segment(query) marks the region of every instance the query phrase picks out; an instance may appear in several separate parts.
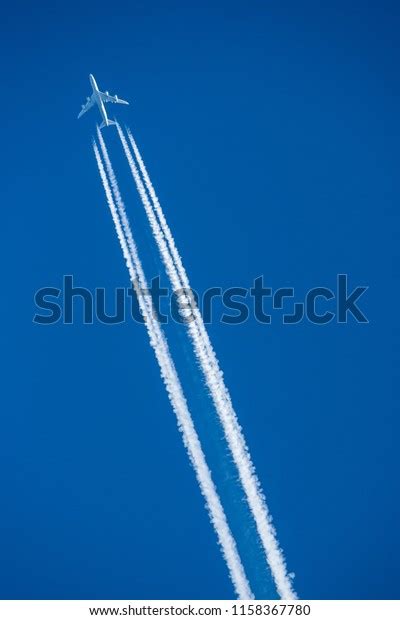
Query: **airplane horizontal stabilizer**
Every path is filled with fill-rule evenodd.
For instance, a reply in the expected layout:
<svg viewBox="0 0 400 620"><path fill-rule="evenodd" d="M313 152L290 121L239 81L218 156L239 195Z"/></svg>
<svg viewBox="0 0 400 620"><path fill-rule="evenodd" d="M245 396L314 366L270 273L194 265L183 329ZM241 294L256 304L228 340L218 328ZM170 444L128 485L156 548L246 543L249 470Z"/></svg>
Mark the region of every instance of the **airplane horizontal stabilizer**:
<svg viewBox="0 0 400 620"><path fill-rule="evenodd" d="M100 126L100 130L101 129L107 126L112 125L116 125L116 122L111 120L106 121L108 122L104 121L102 122Z"/></svg>

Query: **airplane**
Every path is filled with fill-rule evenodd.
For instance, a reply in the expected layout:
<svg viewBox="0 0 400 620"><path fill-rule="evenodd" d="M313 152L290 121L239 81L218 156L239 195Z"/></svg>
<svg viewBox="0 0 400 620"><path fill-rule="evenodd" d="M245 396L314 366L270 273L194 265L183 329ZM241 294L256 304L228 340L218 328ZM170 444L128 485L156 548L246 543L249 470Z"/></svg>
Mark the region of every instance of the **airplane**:
<svg viewBox="0 0 400 620"><path fill-rule="evenodd" d="M91 96L87 98L86 103L82 105L82 108L78 116L78 119L90 109L96 103L98 107L103 120L100 126L100 128L116 124L116 122L108 119L104 103L116 103L130 105L127 101L120 99L116 96L109 95L109 91L101 92L98 87L94 77L91 73L89 76L90 83L93 91Z"/></svg>

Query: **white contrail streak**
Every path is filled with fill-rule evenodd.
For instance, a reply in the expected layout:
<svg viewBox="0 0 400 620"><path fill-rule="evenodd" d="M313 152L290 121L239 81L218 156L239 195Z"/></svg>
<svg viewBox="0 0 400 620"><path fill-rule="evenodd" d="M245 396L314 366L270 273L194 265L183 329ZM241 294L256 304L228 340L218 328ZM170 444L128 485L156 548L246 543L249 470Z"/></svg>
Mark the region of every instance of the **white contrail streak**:
<svg viewBox="0 0 400 620"><path fill-rule="evenodd" d="M265 552L267 561L274 579L279 595L284 599L292 599L296 598L286 566L282 551L279 546L272 520L243 435L219 366L218 360L211 344L200 313L193 299L191 305L194 321L186 323L195 353L200 363L208 387L218 414L244 490ZM183 289L190 291L190 284L171 232L137 146L129 129L128 137L153 204L151 204L126 140L118 123L117 129L141 199L174 291Z"/></svg>
<svg viewBox="0 0 400 620"><path fill-rule="evenodd" d="M142 291L148 290L146 281L119 190L117 182L102 136L99 131L100 145L111 183L111 189L97 145L93 144L96 160L106 196L122 251L128 268L130 279L137 292L139 305L145 321L151 345L154 350L171 404L177 418L178 426L180 431L202 493L205 499L207 509L214 528L236 592L240 599L254 599L232 535L209 469L197 434L187 404L165 337L156 318L151 299L143 295Z"/></svg>

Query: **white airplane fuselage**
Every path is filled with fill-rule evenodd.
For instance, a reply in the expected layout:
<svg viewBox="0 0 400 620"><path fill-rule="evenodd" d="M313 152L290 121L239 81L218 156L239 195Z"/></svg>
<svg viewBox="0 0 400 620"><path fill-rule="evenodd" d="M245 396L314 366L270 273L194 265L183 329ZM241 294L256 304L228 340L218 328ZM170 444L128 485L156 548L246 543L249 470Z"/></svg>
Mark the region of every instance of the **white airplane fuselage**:
<svg viewBox="0 0 400 620"><path fill-rule="evenodd" d="M113 123L108 118L104 104L100 96L99 92L100 92L95 79L91 73L89 76L91 86L92 86L94 98L98 107L103 120L104 125L107 126Z"/></svg>

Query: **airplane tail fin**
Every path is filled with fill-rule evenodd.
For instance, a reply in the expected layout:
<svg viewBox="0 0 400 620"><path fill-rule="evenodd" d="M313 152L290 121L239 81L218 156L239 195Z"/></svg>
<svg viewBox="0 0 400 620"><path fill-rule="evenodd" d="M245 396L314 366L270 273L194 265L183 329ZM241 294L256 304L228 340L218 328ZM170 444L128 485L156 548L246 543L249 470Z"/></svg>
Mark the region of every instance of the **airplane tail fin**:
<svg viewBox="0 0 400 620"><path fill-rule="evenodd" d="M116 122L109 119L107 121L103 121L100 126L100 129L104 128L104 127L112 125L116 125L117 124Z"/></svg>

